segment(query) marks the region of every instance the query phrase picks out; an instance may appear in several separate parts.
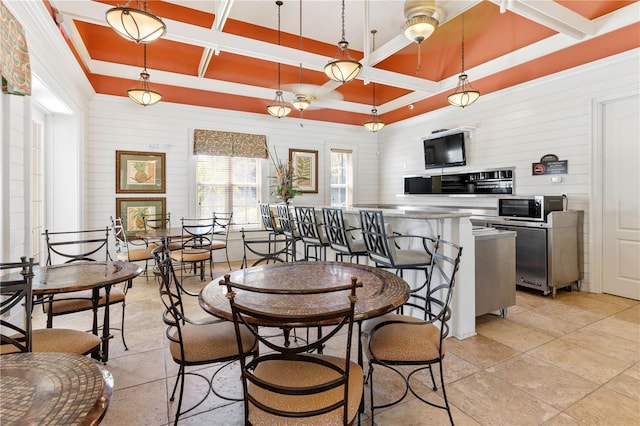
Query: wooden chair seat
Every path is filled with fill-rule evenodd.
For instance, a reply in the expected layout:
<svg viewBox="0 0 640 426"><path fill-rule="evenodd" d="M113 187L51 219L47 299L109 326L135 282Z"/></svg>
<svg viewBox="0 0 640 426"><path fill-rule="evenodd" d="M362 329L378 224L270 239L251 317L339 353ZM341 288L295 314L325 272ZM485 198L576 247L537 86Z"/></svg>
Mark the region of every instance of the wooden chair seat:
<svg viewBox="0 0 640 426"><path fill-rule="evenodd" d="M57 294L53 296L53 302L49 303L44 303L44 311L53 315L57 315L87 310L92 309L92 290L85 290L81 291ZM113 304L125 301L125 291L115 286L111 288L109 296L109 303ZM100 297L98 306L103 307L106 303L106 293L104 287L99 291Z"/></svg>
<svg viewBox="0 0 640 426"><path fill-rule="evenodd" d="M295 388L318 385L339 377L336 371L318 364L296 361L274 360L260 363L256 368L255 373L256 377L270 383ZM249 393L259 401L268 401L267 405L285 411L309 411L323 407L342 400L344 395L340 388L336 388L312 397L295 395L284 395L280 393L270 392L248 383ZM343 407L331 412L311 418L285 418L271 414L253 407L249 412L251 425L307 425L311 424L324 425L343 425ZM348 400L348 419L351 424L357 416L363 390L363 370L357 363L350 361ZM344 365L344 358L325 355L316 355L315 358L321 358L335 365Z"/></svg>

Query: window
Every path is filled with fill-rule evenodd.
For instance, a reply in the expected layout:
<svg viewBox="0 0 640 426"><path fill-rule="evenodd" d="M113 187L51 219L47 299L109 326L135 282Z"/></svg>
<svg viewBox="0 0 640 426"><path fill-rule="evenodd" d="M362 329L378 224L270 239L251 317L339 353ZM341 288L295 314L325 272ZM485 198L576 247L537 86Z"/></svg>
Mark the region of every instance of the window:
<svg viewBox="0 0 640 426"><path fill-rule="evenodd" d="M352 150L331 149L331 206L350 207L353 202L353 175Z"/></svg>
<svg viewBox="0 0 640 426"><path fill-rule="evenodd" d="M210 215L214 212L233 212L233 223L237 225L254 224L259 223L259 215L258 202L261 192L261 158L249 158L207 155L197 155L196 184L196 214L201 217Z"/></svg>

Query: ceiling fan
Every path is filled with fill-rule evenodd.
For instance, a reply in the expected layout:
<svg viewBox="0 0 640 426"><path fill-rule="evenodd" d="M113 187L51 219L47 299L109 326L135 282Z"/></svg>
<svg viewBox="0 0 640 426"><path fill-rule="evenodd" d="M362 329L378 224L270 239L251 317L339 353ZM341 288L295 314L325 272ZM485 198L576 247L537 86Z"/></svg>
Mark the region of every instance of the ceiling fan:
<svg viewBox="0 0 640 426"><path fill-rule="evenodd" d="M291 93L291 102L298 111L303 111L310 107L316 107L315 105L311 106L312 102L326 100L343 100L342 94L332 89L322 86L310 84L295 83L282 85L283 90Z"/></svg>

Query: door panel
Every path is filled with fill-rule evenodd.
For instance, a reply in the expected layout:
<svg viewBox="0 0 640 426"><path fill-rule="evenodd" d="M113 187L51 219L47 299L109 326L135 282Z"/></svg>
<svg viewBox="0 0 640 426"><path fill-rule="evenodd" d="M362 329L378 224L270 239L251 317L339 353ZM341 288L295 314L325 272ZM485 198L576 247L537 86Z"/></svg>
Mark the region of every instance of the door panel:
<svg viewBox="0 0 640 426"><path fill-rule="evenodd" d="M603 216L603 249L602 253L603 279L603 292L640 300L640 142L640 130L638 118L640 114L640 97L636 96L610 102L603 106L603 192L602 197L604 209Z"/></svg>

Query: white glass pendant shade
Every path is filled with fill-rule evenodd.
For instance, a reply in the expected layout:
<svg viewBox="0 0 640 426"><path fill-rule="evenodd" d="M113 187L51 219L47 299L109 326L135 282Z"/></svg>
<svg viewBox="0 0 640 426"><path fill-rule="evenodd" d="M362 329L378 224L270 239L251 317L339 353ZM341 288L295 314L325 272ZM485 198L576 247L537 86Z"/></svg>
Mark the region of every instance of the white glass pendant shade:
<svg viewBox="0 0 640 426"><path fill-rule="evenodd" d="M290 114L292 110L285 102L283 98L282 91L278 90L276 93L276 98L272 103L267 106L267 111L273 116L280 118L284 117Z"/></svg>
<svg viewBox="0 0 640 426"><path fill-rule="evenodd" d="M362 64L351 58L348 49L349 44L345 39L345 1L342 0L342 36L340 41L338 44L338 50L334 59L328 62L324 69L325 74L332 80L342 83L345 83L353 80L358 76L362 69Z"/></svg>
<svg viewBox="0 0 640 426"><path fill-rule="evenodd" d="M461 107L463 108L474 103L480 96L480 92L472 87L468 82L467 74L462 73L459 77L459 81L455 91L447 97L448 101L451 105Z"/></svg>
<svg viewBox="0 0 640 426"><path fill-rule="evenodd" d="M134 8L118 6L107 11L105 16L108 24L121 36L128 40L138 43L149 43L163 36L166 32L166 26L160 18L144 10Z"/></svg>
<svg viewBox="0 0 640 426"><path fill-rule="evenodd" d="M369 118L364 124L365 128L374 133L382 129L385 125L379 118L377 114L377 110L378 109L374 108L371 111L372 113Z"/></svg>
<svg viewBox="0 0 640 426"><path fill-rule="evenodd" d="M359 62L352 59L338 59L331 61L325 66L324 71L327 76L331 79L338 82L345 83L351 81L357 77L362 69L362 66Z"/></svg>
<svg viewBox="0 0 640 426"><path fill-rule="evenodd" d="M140 105L147 106L153 105L157 103L162 99L162 95L158 92L151 89L149 79L149 74L144 70L140 75L139 86L132 88L127 91L128 97L135 102Z"/></svg>

